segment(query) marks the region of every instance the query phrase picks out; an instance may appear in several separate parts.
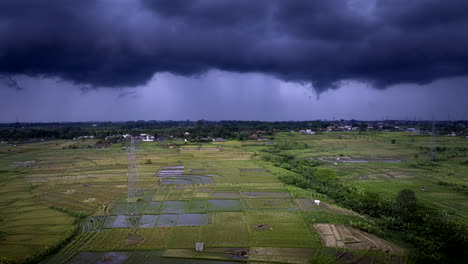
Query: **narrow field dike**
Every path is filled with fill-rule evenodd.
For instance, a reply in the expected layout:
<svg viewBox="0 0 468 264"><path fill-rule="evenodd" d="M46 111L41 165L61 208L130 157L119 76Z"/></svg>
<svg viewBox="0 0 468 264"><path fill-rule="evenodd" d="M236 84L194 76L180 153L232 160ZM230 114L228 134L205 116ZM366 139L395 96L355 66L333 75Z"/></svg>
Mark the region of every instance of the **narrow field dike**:
<svg viewBox="0 0 468 264"><path fill-rule="evenodd" d="M25 256L41 264L157 264L232 264L237 263L270 264L276 263L297 264L319 263L330 264L400 264L425 263L462 263L468 219L466 196L463 186L467 176L465 137L397 131L334 131L347 121L321 121L277 123L215 122L201 120L197 122L158 123L158 128L144 122L110 123L92 125L68 124L68 133L78 139L50 139L14 146L9 142L0 144L0 262L26 264ZM31 127L25 123L15 128L16 134L27 133ZM201 134L214 131L226 133L219 138ZM304 133L310 124L316 125L315 134ZM64 124L58 123L42 131L54 131ZM97 138L78 138L82 132ZM119 137L123 127L128 138ZM6 128L0 127L0 142ZM356 121L361 128L369 126ZM459 128L461 123L449 129Z"/></svg>

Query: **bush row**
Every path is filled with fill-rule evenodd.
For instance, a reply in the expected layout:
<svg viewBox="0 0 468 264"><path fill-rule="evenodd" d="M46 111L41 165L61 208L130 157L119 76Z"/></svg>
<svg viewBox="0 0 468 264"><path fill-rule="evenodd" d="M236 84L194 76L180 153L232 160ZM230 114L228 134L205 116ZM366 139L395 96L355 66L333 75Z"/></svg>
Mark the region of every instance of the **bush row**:
<svg viewBox="0 0 468 264"><path fill-rule="evenodd" d="M321 167L319 162L304 160L299 160L290 155L266 153L262 158L278 167L286 169L295 173L281 175L280 178L284 183L306 189L310 189L319 193L326 195L334 200L337 204L363 214L373 217L382 230L397 232L406 240L414 245L416 249L411 252L411 256L415 263L464 263L468 257L467 250L468 246L467 239L467 229L465 225L459 223L444 211L436 210L419 203L413 191L409 189L401 190L395 200L384 198L377 193L361 189L342 182L333 170Z"/></svg>

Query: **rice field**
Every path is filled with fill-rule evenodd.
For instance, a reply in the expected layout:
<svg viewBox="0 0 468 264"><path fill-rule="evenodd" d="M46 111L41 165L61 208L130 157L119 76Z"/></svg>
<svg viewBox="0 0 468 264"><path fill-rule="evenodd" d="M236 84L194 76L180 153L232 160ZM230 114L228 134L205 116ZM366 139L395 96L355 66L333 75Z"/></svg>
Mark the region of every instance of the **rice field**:
<svg viewBox="0 0 468 264"><path fill-rule="evenodd" d="M233 141L208 143L201 146L188 144L180 148L168 149L163 145L146 142L138 144L136 152L140 186L144 193L143 200L136 202L139 219L137 228L125 221L128 209L127 192L127 154L120 143L105 149L64 149L70 141L60 140L20 145L15 147L0 145L0 257L22 262L26 256L36 256L52 245L63 244L64 248L58 253L45 259L42 263L99 263L110 258L115 263L157 263L163 259L167 263L230 263L234 261L274 263L303 263L328 254L312 224L320 222L343 224L365 219L334 206L332 201L320 194L283 184L278 178L285 171L259 159L256 153L271 146ZM303 135L279 132L274 142L293 141L308 145L308 149L296 149L283 151L297 157L322 161L327 167L336 171L343 181L367 189L377 190L390 198L403 188L409 187L415 190L420 199L454 213L464 222L468 219L466 198L464 194L438 184L439 179L466 182L466 168L456 160L449 160L432 170L419 165L424 158L419 148L427 138L397 133L361 136L353 133L330 133L322 135ZM55 208L86 212L89 218L76 222L73 216ZM460 143L452 139L442 138L439 143L449 147ZM198 254L194 249L197 242L203 242L206 250ZM346 160L365 160L370 162L341 162L334 166L336 157ZM327 203L316 208L312 202L315 198ZM69 242L64 243L75 231L79 233ZM430 191L420 191L423 185ZM389 143L395 137L396 144Z"/></svg>

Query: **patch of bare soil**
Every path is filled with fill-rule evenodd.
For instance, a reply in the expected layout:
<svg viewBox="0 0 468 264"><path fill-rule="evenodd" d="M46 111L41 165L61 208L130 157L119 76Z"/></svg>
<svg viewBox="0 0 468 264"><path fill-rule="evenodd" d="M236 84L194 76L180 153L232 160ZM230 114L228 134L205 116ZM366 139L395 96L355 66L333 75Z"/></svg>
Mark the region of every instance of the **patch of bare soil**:
<svg viewBox="0 0 468 264"><path fill-rule="evenodd" d="M115 257L112 255L108 255L110 256L104 256L100 258L100 261L105 262L111 262L113 261Z"/></svg>
<svg viewBox="0 0 468 264"><path fill-rule="evenodd" d="M84 200L83 201L83 202L88 203L94 202L96 199L97 198L89 198Z"/></svg>
<svg viewBox="0 0 468 264"><path fill-rule="evenodd" d="M129 256L124 253L118 252L106 252L98 259L94 262L92 263L101 264L121 264L125 262L125 261L128 257Z"/></svg>
<svg viewBox="0 0 468 264"><path fill-rule="evenodd" d="M349 227L339 225L329 224L324 223L322 224L314 224L314 228L318 231L325 247L335 247L351 249L358 250L371 250L387 252L387 253L400 254L402 253L402 249L395 245L391 243L368 233Z"/></svg>
<svg viewBox="0 0 468 264"><path fill-rule="evenodd" d="M126 238L124 242L126 245L127 246L132 247L137 245L143 242L144 242L144 238L141 237L137 235L130 235L130 236Z"/></svg>
<svg viewBox="0 0 468 264"><path fill-rule="evenodd" d="M249 254L249 249L245 248L240 248L238 249L234 248L226 251L228 252L226 253L230 254L230 256L229 258L233 260L244 260L248 258Z"/></svg>
<svg viewBox="0 0 468 264"><path fill-rule="evenodd" d="M256 230L261 230L272 229L272 226L269 224L255 224L251 225L252 228Z"/></svg>
<svg viewBox="0 0 468 264"><path fill-rule="evenodd" d="M218 148L207 147L205 148L200 148L200 151L220 151L220 149Z"/></svg>
<svg viewBox="0 0 468 264"><path fill-rule="evenodd" d="M72 194L77 190L73 189L69 189L64 193L67 194Z"/></svg>
<svg viewBox="0 0 468 264"><path fill-rule="evenodd" d="M119 188L125 188L128 186L126 185L117 185L114 187Z"/></svg>

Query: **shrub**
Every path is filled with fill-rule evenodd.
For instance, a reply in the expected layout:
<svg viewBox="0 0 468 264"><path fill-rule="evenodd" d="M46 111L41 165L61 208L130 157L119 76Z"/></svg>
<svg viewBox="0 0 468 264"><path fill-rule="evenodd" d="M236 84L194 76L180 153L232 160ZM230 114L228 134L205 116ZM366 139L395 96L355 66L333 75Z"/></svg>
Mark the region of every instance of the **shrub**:
<svg viewBox="0 0 468 264"><path fill-rule="evenodd" d="M376 226L365 222L359 221L350 221L349 224L352 227L366 232L375 234L380 235L384 234L383 233L381 229L380 229Z"/></svg>
<svg viewBox="0 0 468 264"><path fill-rule="evenodd" d="M412 255L414 263L463 263L466 258L467 239L468 233L465 226L450 219L448 215L442 211L435 210L418 203L415 193L410 189L401 190L394 201L382 198L376 193L363 191L356 187L340 182L334 171L326 168L312 167L293 159L286 159L279 157L270 157L269 160L278 160L291 166L290 170L295 175L283 175L279 177L284 183L296 186L305 189L309 189L328 196L339 204L361 213L376 217L377 226L360 222L351 223L352 226L369 232L380 233L381 228L399 232L403 238L415 246ZM413 164L426 168L430 168L437 164L433 162ZM450 183L438 183L445 185Z"/></svg>
<svg viewBox="0 0 468 264"><path fill-rule="evenodd" d="M84 211L75 211L71 209L65 207L59 206L52 206L49 208L63 212L67 214L76 218L81 219L86 217L89 215Z"/></svg>

